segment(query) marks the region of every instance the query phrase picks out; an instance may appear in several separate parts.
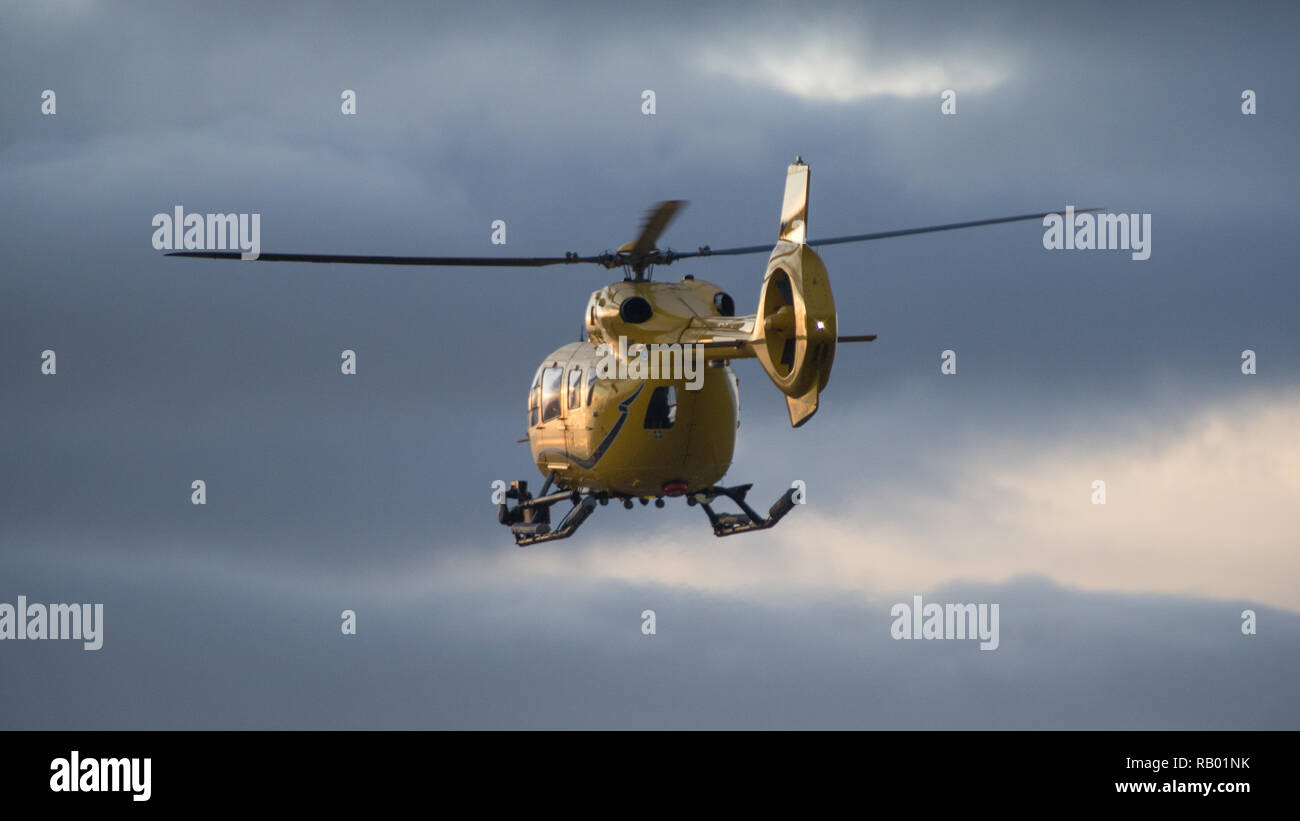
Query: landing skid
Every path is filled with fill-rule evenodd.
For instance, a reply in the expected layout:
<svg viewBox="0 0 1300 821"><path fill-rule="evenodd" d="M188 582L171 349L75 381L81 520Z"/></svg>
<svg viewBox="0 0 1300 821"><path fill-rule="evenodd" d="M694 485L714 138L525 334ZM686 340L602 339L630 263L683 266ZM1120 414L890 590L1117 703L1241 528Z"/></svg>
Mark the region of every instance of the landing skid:
<svg viewBox="0 0 1300 821"><path fill-rule="evenodd" d="M606 504L611 497L607 494L584 493L574 490L564 490L547 494L556 476L553 472L545 481L538 497L534 498L528 490L526 481L513 482L505 493L505 500L498 505L498 519L501 524L509 526L518 547L570 537L592 513L597 504ZM752 484L733 487L716 486L687 495L687 503L692 506L699 504L704 510L716 536L721 537L772 527L794 508L795 489L789 489L771 506L767 517L761 516L746 503L745 498ZM555 528L551 529L551 506L567 500L572 505ZM728 498L741 509L742 513L718 513L711 507L719 497ZM632 508L632 497L620 497L625 507ZM656 505L662 507L664 501L656 498ZM517 503L512 508L507 500L513 500ZM642 504L648 503L648 498L641 498Z"/></svg>
<svg viewBox="0 0 1300 821"><path fill-rule="evenodd" d="M518 502L512 509L505 500L497 506L499 523L510 526L517 545L522 547L540 542L562 539L572 535L593 511L598 502L597 497L593 494L586 495L570 490L547 494L554 478L553 472L544 483L539 497L533 498L527 489L527 481L513 481L505 494L507 500L513 499ZM554 504L568 499L573 505L553 531L550 525L550 509Z"/></svg>
<svg viewBox="0 0 1300 821"><path fill-rule="evenodd" d="M730 488L716 486L706 491L693 493L688 503L698 503L704 509L716 536L720 537L774 527L795 505L794 496L797 490L790 488L772 505L766 518L762 517L746 503L745 497L753 484L746 484ZM739 514L716 513L711 506L719 496L724 496L734 502L744 512Z"/></svg>

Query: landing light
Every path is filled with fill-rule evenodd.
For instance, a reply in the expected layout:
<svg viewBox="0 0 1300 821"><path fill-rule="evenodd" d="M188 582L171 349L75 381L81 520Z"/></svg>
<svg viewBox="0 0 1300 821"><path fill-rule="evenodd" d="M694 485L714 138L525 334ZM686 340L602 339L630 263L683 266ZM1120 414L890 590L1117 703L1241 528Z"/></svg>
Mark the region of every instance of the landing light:
<svg viewBox="0 0 1300 821"><path fill-rule="evenodd" d="M670 497L676 497L684 495L687 490L687 484L682 481L672 481L664 484L662 490L664 495Z"/></svg>

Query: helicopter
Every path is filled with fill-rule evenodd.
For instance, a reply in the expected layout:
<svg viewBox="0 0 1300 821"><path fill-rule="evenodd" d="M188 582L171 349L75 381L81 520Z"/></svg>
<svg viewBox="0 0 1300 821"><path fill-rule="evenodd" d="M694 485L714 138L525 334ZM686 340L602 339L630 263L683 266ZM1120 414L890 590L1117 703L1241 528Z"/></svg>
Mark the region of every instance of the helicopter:
<svg viewBox="0 0 1300 821"><path fill-rule="evenodd" d="M561 257L423 257L261 253L257 261L399 265L541 267L555 265L592 264L624 271L624 278L590 294L584 317L585 338L552 351L538 367L528 392L526 441L544 481L536 497L522 479L499 491L498 518L520 546L570 537L597 508L614 500L631 509L636 501L662 508L666 498L685 497L687 505L702 507L716 537L771 528L796 506L797 487L791 487L762 516L745 501L752 484L718 485L731 465L739 419L739 387L732 360L754 358L785 398L791 427L799 428L815 414L829 379L838 343L874 342L876 334L840 335L827 269L814 247L1044 218L1058 211L812 240L807 237L810 168L799 156L787 171L778 235L774 244L678 252L655 244L686 203L680 200L662 201L647 213L636 239L614 250L584 257L572 251ZM683 259L769 253L755 313L736 316L734 299L719 285L687 275L677 282L653 281L654 269ZM166 256L239 259L240 252L174 251ZM716 511L713 504L725 497L741 510L737 513ZM571 506L552 528L551 507L566 502Z"/></svg>

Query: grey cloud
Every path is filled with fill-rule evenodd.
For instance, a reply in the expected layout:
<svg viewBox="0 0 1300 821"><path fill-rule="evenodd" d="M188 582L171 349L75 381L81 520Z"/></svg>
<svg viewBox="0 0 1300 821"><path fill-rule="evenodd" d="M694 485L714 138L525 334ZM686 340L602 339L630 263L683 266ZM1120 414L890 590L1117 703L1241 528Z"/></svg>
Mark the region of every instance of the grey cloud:
<svg viewBox="0 0 1300 821"><path fill-rule="evenodd" d="M812 237L1077 205L1154 212L1154 256L1143 264L1119 254L1046 252L1034 223L825 249L844 333L879 332L878 343L842 347L820 417L790 432L782 402L754 363L741 363L743 446L728 480L753 481L766 501L791 477L806 478L820 501L849 516L865 493L872 513L915 527L930 502L959 495L963 452L992 441L1151 443L1216 401L1273 402L1298 384L1291 182L1295 177L1294 4L1172 6L999 4L998 8L822 6L802 18L786 5L551 6L229 5L220 17L188 4L41 3L7 9L0 31L0 246L0 601L19 592L107 601L109 644L99 657L56 647L0 647L4 726L170 726L1296 726L1286 687L1293 617L1269 611L1279 630L1242 645L1216 602L1073 594L1035 583L988 591L1062 625L1054 638L1011 632L994 662L976 654L958 663L974 677L911 691L901 683L940 674L952 656L897 645L869 632L870 604L801 588L780 604L645 584L626 588L584 573L530 588L486 498L492 479L537 478L519 438L525 388L540 357L578 335L583 302L607 271L425 271L165 260L149 246L151 215L174 207L263 213L263 250L414 254L595 252L627 241L651 201L684 196L692 203L665 239L675 247L743 245L774 238L784 166L799 152L813 164ZM759 42L788 23L871 45L871 66L986 52L1013 67L1002 85L960 97L958 117L942 119L935 98L819 103L704 69L700 55ZM699 527L698 556L716 545L694 510L597 516L567 553L580 564L590 544ZM430 555L463 582L422 603L387 603L373 585ZM692 273L722 283L746 311L756 302L762 257L677 264L659 277ZM341 590L356 581L367 627L353 646L333 644L338 601L303 598L306 587ZM655 645L622 627L647 597L669 602ZM81 706L50 682L104 674L101 691ZM959 376L938 382L938 352L959 350ZM360 373L344 380L335 369L343 347L359 351ZM1181 700L1157 699L1163 676L1194 684ZM1247 86L1260 92L1260 114L1240 116L1237 95ZM206 510L187 504L191 479L211 480ZM338 115L341 88L359 91L358 117ZM39 375L39 351L57 349L59 376ZM1258 350L1260 374L1240 376L1239 352ZM489 222L508 221L508 247L489 245ZM58 90L58 115L38 115L43 88ZM657 116L639 114L641 89L658 91ZM1018 684L1007 661L1021 653L1030 671Z"/></svg>

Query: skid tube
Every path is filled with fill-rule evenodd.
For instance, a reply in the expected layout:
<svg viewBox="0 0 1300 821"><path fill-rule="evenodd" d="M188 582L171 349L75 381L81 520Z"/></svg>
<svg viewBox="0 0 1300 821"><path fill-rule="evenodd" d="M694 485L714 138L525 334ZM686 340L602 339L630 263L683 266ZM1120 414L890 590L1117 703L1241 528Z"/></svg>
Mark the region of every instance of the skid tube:
<svg viewBox="0 0 1300 821"><path fill-rule="evenodd" d="M570 537L594 511L597 504L606 504L611 498L620 499L625 507L632 508L634 497L592 493L583 494L577 490L564 490L548 493L555 479L553 471L543 484L539 496L535 497L528 491L526 480L512 482L502 502L498 504L498 519L501 524L509 526L518 546L522 547L537 543ZM796 490L790 487L771 507L766 518L762 516L745 502L752 483L733 487L714 486L687 495L687 505L703 507L715 535L719 537L771 528L793 509ZM573 504L555 528L551 528L551 506L566 500ZM712 506L720 496L728 498L741 509L742 513L718 513ZM512 509L506 500L516 500L516 505ZM642 505L647 504L650 499L641 497ZM662 507L663 501L660 497L655 504Z"/></svg>
<svg viewBox="0 0 1300 821"><path fill-rule="evenodd" d="M729 488L717 486L693 494L687 499L690 504L699 504L704 510L717 537L771 528L794 508L796 489L791 487L772 505L766 518L760 515L746 503L745 497L753 484L746 484ZM724 496L733 501L744 512L739 514L714 512L712 505L717 498Z"/></svg>

